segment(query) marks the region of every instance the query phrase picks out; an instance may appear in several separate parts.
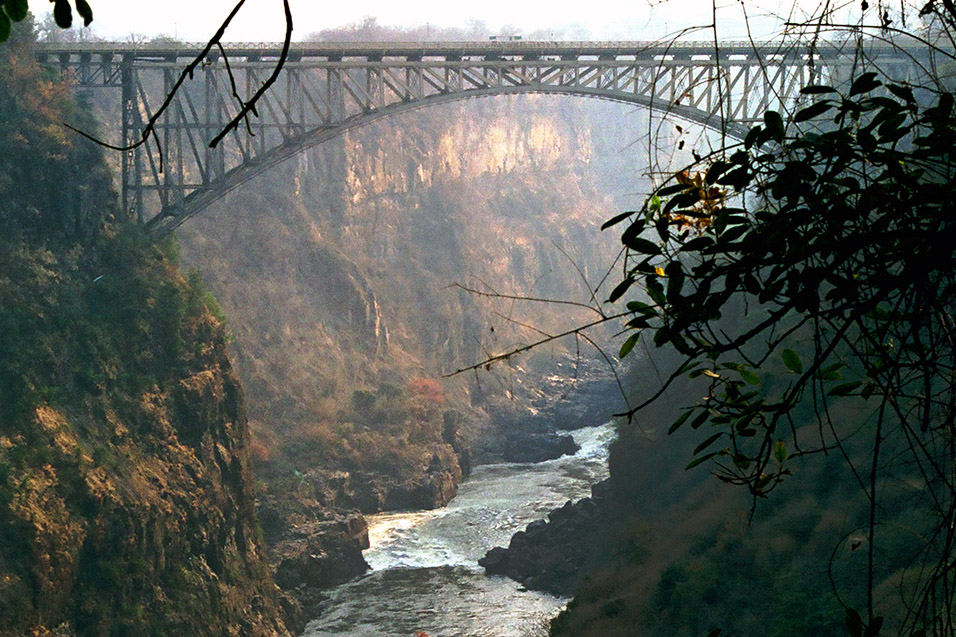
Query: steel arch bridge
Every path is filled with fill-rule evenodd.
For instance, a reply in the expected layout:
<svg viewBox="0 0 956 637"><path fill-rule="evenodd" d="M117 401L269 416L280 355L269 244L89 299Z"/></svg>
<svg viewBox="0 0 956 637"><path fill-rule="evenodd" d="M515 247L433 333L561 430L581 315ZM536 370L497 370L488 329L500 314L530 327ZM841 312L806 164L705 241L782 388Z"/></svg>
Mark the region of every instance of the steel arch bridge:
<svg viewBox="0 0 956 637"><path fill-rule="evenodd" d="M708 126L739 139L767 109L793 106L802 86L851 78L860 60L836 46L807 48L777 43L702 43L496 41L463 43L294 43L281 75L257 105L257 114L211 149L207 144L232 117L237 99L248 99L259 87L278 61L282 46L270 43L230 45L223 56L213 52L183 87L155 125L155 140L123 154L122 162L122 204L125 211L159 233L166 233L239 185L301 151L348 130L406 110L472 97L526 93L574 95L639 105ZM40 61L59 65L81 89L114 88L122 92L115 121L121 122L122 146L139 141L144 126L175 83L183 67L200 53L204 45L178 44L63 43L38 45ZM921 57L916 50L878 45L869 54L880 57L883 71L896 64L899 76L911 75Z"/></svg>

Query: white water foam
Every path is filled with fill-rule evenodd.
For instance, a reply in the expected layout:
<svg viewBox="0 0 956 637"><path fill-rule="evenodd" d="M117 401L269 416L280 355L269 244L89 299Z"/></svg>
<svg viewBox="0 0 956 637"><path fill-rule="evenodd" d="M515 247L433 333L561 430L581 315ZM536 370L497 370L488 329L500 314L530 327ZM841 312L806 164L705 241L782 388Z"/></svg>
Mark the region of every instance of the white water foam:
<svg viewBox="0 0 956 637"><path fill-rule="evenodd" d="M507 545L512 534L569 500L589 496L591 485L607 477L607 449L615 434L611 423L583 429L571 433L581 448L576 454L537 464L500 464L479 466L460 486L459 493L447 507L431 511L383 514L369 517L370 548L364 555L374 571L363 577L333 589L320 617L309 624L305 636L412 634L419 629L433 636L456 635L505 637L537 633L567 600L540 593L526 591L518 584L503 577L486 577L476 561L493 545Z"/></svg>

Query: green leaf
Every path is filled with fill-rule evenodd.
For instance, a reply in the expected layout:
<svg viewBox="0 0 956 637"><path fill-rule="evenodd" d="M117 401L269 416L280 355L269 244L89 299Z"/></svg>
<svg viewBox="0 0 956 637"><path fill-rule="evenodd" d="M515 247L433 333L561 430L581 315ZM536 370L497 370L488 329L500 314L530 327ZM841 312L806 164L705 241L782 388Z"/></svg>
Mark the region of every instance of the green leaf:
<svg viewBox="0 0 956 637"><path fill-rule="evenodd" d="M884 618L880 616L874 616L870 625L868 625L864 634L864 637L878 637L881 630L884 622Z"/></svg>
<svg viewBox="0 0 956 637"><path fill-rule="evenodd" d="M871 91L876 88L882 85L882 81L876 80L877 72L868 72L863 74L855 80L851 86L849 94L851 96Z"/></svg>
<svg viewBox="0 0 956 637"><path fill-rule="evenodd" d="M652 314L656 314L656 310L648 304L640 301L629 301L626 305L627 309L632 312L648 315Z"/></svg>
<svg viewBox="0 0 956 637"><path fill-rule="evenodd" d="M759 376L753 372L749 370L741 368L738 372L743 380L749 384L755 386L759 386L761 381Z"/></svg>
<svg viewBox="0 0 956 637"><path fill-rule="evenodd" d="M862 381L854 381L835 386L828 391L828 396L845 396L850 394L855 390L862 385Z"/></svg>
<svg viewBox="0 0 956 637"><path fill-rule="evenodd" d="M683 285L685 279L685 275L678 261L673 261L664 269L668 276L667 281L667 288L666 297L673 305L680 295Z"/></svg>
<svg viewBox="0 0 956 637"><path fill-rule="evenodd" d="M633 284L635 280L633 277L627 277L617 285L611 293L607 302L612 303L619 299Z"/></svg>
<svg viewBox="0 0 956 637"><path fill-rule="evenodd" d="M695 459L688 464L685 468L685 470L689 470L699 465L713 457L717 455L718 452L712 452L705 455Z"/></svg>
<svg viewBox="0 0 956 637"><path fill-rule="evenodd" d="M909 103L915 103L915 98L912 90L910 87L891 83L886 85L887 89L899 98L903 99Z"/></svg>
<svg viewBox="0 0 956 637"><path fill-rule="evenodd" d="M662 252L661 247L657 244L641 237L631 237L624 243L628 248L640 254L658 255Z"/></svg>
<svg viewBox="0 0 956 637"><path fill-rule="evenodd" d="M832 87L828 86L820 85L808 85L800 90L800 93L810 95L819 94L838 93L838 91Z"/></svg>
<svg viewBox="0 0 956 637"><path fill-rule="evenodd" d="M817 373L818 378L826 382L831 382L837 380L841 380L843 377L840 371L846 365L842 363L835 363L820 369Z"/></svg>
<svg viewBox="0 0 956 637"><path fill-rule="evenodd" d="M787 457L787 451L786 444L782 441L779 440L774 443L773 448L773 453L775 458L779 463L783 463Z"/></svg>
<svg viewBox="0 0 956 637"><path fill-rule="evenodd" d="M692 429L697 429L708 419L710 415L708 411L705 409L692 421L691 425Z"/></svg>
<svg viewBox="0 0 956 637"><path fill-rule="evenodd" d="M708 438L697 446L693 451L693 455L696 455L706 449L712 444L724 435L724 432L718 432Z"/></svg>
<svg viewBox="0 0 956 637"><path fill-rule="evenodd" d="M28 4L27 0L6 0L4 7L5 10L10 19L15 22L19 22L26 18L28 10Z"/></svg>
<svg viewBox="0 0 956 637"><path fill-rule="evenodd" d="M693 185L683 184L672 184L672 185L663 187L654 194L659 197L664 197L678 193L682 193L694 187Z"/></svg>
<svg viewBox="0 0 956 637"><path fill-rule="evenodd" d="M846 367L845 363L838 362L827 366L821 369L821 374L830 374L841 370Z"/></svg>
<svg viewBox="0 0 956 637"><path fill-rule="evenodd" d="M797 353L793 350L788 348L783 350L782 355L782 359L786 367L791 371L800 375L803 371L803 365Z"/></svg>
<svg viewBox="0 0 956 637"><path fill-rule="evenodd" d="M625 358L635 347L640 337L641 332L633 332L625 341L620 348L619 357L621 359Z"/></svg>
<svg viewBox="0 0 956 637"><path fill-rule="evenodd" d="M58 27L65 29L72 27L72 10L69 4L68 0L55 0L53 13L55 21Z"/></svg>
<svg viewBox="0 0 956 637"><path fill-rule="evenodd" d="M653 278L647 278L646 288L647 292L650 297L657 305L662 307L666 305L666 301L663 287L657 279Z"/></svg>
<svg viewBox="0 0 956 637"><path fill-rule="evenodd" d="M11 31L11 23L6 14L0 11L0 42L5 42L9 38Z"/></svg>
<svg viewBox="0 0 956 637"><path fill-rule="evenodd" d="M863 637L863 622L859 614L852 608L846 609L845 623L847 631L851 637Z"/></svg>
<svg viewBox="0 0 956 637"><path fill-rule="evenodd" d="M695 189L694 191L678 194L670 198L664 208L664 214L668 213L676 208L689 208L697 203L700 199L700 195L699 191Z"/></svg>
<svg viewBox="0 0 956 637"><path fill-rule="evenodd" d="M681 246L680 251L685 252L693 252L700 251L709 247L714 243L713 239L705 236L697 237L689 241Z"/></svg>
<svg viewBox="0 0 956 637"><path fill-rule="evenodd" d="M722 161L716 161L708 170L705 177L705 182L708 184L714 184L717 180L727 169L731 168L732 164Z"/></svg>
<svg viewBox="0 0 956 637"><path fill-rule="evenodd" d="M749 184L751 180L751 175L750 171L746 165L728 172L721 176L717 183L721 185L731 186L736 190L741 190Z"/></svg>
<svg viewBox="0 0 956 637"><path fill-rule="evenodd" d="M86 0L75 0L75 4L77 11L84 21L84 26L88 27L93 20L93 15L91 7Z"/></svg>
<svg viewBox="0 0 956 637"><path fill-rule="evenodd" d="M764 113L764 123L769 136L776 141L781 141L784 136L784 124L782 116L776 111L769 110Z"/></svg>
<svg viewBox="0 0 956 637"><path fill-rule="evenodd" d="M757 125L752 128L747 134L745 138L745 148L749 149L759 142L763 130L761 126ZM718 183L726 183L723 181L718 181Z"/></svg>
<svg viewBox="0 0 956 637"><path fill-rule="evenodd" d="M619 214L615 216L603 223L600 229L604 230L617 224L631 216L636 213L633 211L627 211Z"/></svg>
<svg viewBox="0 0 956 637"><path fill-rule="evenodd" d="M793 117L793 122L800 122L809 120L822 114L833 108L834 105L829 100L825 100L813 104L797 112Z"/></svg>
<svg viewBox="0 0 956 637"><path fill-rule="evenodd" d="M680 428L688 419L692 414L694 410L687 410L669 427L668 432L669 435L672 434Z"/></svg>
<svg viewBox="0 0 956 637"><path fill-rule="evenodd" d="M646 227L646 219L637 219L628 225L621 234L621 240L622 244L627 245L634 237L639 237Z"/></svg>

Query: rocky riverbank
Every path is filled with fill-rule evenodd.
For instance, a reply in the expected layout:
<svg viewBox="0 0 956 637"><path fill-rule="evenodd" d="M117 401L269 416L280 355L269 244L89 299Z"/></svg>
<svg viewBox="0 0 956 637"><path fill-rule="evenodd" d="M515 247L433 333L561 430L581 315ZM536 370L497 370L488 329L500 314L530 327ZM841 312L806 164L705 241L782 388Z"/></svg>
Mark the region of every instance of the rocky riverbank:
<svg viewBox="0 0 956 637"><path fill-rule="evenodd" d="M368 547L367 526L362 515L386 511L435 509L450 503L471 462L469 450L456 435L449 435L455 454L434 453L412 477L403 478L365 472L328 471L319 468L297 476L296 482L278 493L272 488L260 495L259 514L266 538L277 583L297 599L308 615L324 598L322 591L365 573L368 568L361 552ZM505 573L530 588L565 594L577 583L591 528L595 524L606 490L602 483L592 488L592 496L554 510L547 521L538 521L514 537L509 549L494 549L483 562L489 573ZM539 412L533 414L515 409L496 413L498 437L483 446L483 460L516 463L537 463L576 453L580 448L569 434L562 432L543 414L554 413L559 402L569 402L569 389L592 399L580 406L582 413L600 414L599 403L607 404L607 395L614 390L605 374L588 372L573 382L554 374L546 385L553 390L538 397Z"/></svg>
<svg viewBox="0 0 956 637"><path fill-rule="evenodd" d="M558 595L570 595L581 580L590 555L606 514L609 486L607 480L592 486L592 495L574 502L570 501L549 513L546 519L536 520L513 536L507 548L493 547L479 562L489 575L504 575L522 583L528 589L545 591Z"/></svg>
<svg viewBox="0 0 956 637"><path fill-rule="evenodd" d="M609 420L615 411L620 411L623 401L612 370L602 360L567 356L555 361L553 372L519 394L513 403L497 406L490 410L491 426L482 439L476 442L474 453L480 463L508 462L540 462L576 453L578 448L568 432Z"/></svg>

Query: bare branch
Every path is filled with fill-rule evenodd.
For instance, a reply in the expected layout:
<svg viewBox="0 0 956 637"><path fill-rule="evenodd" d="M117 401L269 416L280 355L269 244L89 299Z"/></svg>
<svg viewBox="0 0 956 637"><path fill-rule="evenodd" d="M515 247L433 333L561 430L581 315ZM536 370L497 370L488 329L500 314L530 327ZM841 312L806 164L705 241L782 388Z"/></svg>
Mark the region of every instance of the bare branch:
<svg viewBox="0 0 956 637"><path fill-rule="evenodd" d="M248 118L249 114L256 116L255 104L276 80L287 59L293 28L292 15L288 0L283 0L286 28L282 52L271 75L248 101L243 101L238 95L233 75L221 43L224 33L247 0L239 0L213 36L201 51L183 70L161 105L150 118L144 127L139 140L129 145L117 145L106 142L69 124L64 124L65 127L102 147L119 152L131 151L145 144L151 137L155 138L155 128L160 119L171 105L181 87L187 79L192 79L195 71L207 58L213 48L217 48L223 55L233 89L234 96L240 105L239 113L208 143L211 148L215 148L224 137ZM162 151L160 147L160 171L162 171Z"/></svg>
<svg viewBox="0 0 956 637"><path fill-rule="evenodd" d="M581 335L587 330L602 324L628 316L630 312L616 314L602 317L602 318L566 331L561 332L538 340L526 345L514 348L504 353L489 357L477 363L461 368L449 373L443 374L445 378L455 376L465 372L482 368L489 369L494 363L508 360L514 356L524 353L547 343L552 342L571 335Z"/></svg>
<svg viewBox="0 0 956 637"><path fill-rule="evenodd" d="M447 287L457 288L474 295L486 298L492 298L509 300L524 301L571 306L590 310L605 319L609 319L600 308L596 308L588 304L584 303L565 300L542 298L519 295L511 295L494 292L485 292L467 287L459 283L454 283Z"/></svg>
<svg viewBox="0 0 956 637"><path fill-rule="evenodd" d="M255 113L255 105L262 96L276 80L287 59L293 27L292 15L288 0L283 0L286 23L286 32L282 50L273 72L233 119L210 143L210 148L215 148L218 144L228 133L237 128L240 122L244 121L250 112Z"/></svg>

